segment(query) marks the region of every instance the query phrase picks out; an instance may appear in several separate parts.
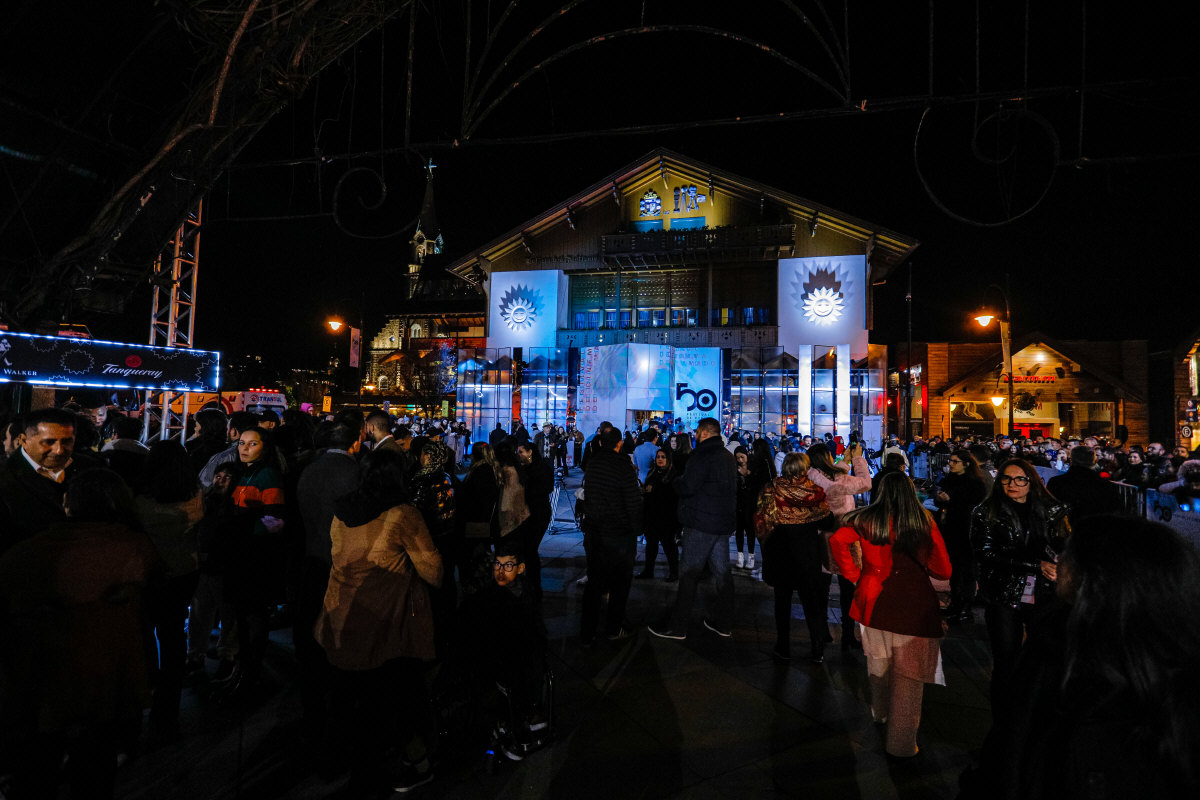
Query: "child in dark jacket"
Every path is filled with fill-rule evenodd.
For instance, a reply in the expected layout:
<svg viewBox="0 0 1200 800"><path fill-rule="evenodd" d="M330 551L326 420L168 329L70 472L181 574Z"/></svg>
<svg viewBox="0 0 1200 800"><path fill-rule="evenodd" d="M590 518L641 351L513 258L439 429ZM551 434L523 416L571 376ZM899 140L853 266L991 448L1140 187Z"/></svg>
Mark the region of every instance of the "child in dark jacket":
<svg viewBox="0 0 1200 800"><path fill-rule="evenodd" d="M510 732L500 729L523 741L536 740L547 727L542 701L546 665L545 661L546 639L538 608L524 581L526 566L522 559L519 543L501 540L496 546L492 583L467 598L464 604L471 657L469 663L476 665L484 677L509 698L512 724L518 729Z"/></svg>

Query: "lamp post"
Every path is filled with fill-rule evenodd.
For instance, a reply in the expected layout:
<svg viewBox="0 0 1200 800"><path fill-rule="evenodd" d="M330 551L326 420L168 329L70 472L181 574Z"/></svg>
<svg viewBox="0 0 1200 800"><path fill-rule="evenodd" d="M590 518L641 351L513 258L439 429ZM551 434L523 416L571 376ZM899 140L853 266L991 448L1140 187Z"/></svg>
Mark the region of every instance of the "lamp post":
<svg viewBox="0 0 1200 800"><path fill-rule="evenodd" d="M360 314L359 327L359 350L357 360L357 400L356 407L361 409L362 405L363 373L361 340L364 332L363 311L364 298L359 307ZM326 318L326 325L336 337L343 329L348 327L340 315L335 314ZM349 345L351 355L354 355L354 344L352 336Z"/></svg>
<svg viewBox="0 0 1200 800"><path fill-rule="evenodd" d="M985 305L978 310L974 316L975 321L983 327L988 327L994 318L999 321L1002 350L1002 354L1007 375L1008 391L1008 426L1007 435L1011 438L1015 433L1014 418L1014 383L1013 378L1011 324L1011 311L1008 296L1004 289L997 284L990 284L989 288L995 288L1004 299L1004 314L1002 318L996 312ZM992 398L993 404L999 406L998 399L1002 402L1002 398Z"/></svg>

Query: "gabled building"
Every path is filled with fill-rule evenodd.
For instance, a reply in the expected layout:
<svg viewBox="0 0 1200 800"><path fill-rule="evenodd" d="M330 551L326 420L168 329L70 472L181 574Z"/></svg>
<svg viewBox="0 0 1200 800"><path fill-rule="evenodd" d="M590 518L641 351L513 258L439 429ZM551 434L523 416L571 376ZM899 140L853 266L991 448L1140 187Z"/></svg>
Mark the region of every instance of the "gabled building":
<svg viewBox="0 0 1200 800"><path fill-rule="evenodd" d="M818 434L862 429L873 440L882 432L886 350L867 341L872 324L872 285L881 282L918 247L916 240L791 193L659 148L447 266L449 273L487 292L486 348L464 348L459 357L458 412L481 438L496 424L520 418L529 426L574 420L587 433L603 418L630 427L645 417L669 418L688 426L701 416L718 416L727 426L775 433L790 429Z"/></svg>
<svg viewBox="0 0 1200 800"><path fill-rule="evenodd" d="M1037 331L1013 339L1013 424L1019 435L1052 438L1093 435L1145 444L1149 437L1148 388L1148 350L1146 341L1097 341L1059 340ZM990 436L1008 432L1008 376L999 343L912 343L913 392L909 416L916 434L950 436L972 434ZM906 347L894 347L893 352L894 374L902 376L906 368L903 358ZM903 403L903 394L895 387L894 404Z"/></svg>

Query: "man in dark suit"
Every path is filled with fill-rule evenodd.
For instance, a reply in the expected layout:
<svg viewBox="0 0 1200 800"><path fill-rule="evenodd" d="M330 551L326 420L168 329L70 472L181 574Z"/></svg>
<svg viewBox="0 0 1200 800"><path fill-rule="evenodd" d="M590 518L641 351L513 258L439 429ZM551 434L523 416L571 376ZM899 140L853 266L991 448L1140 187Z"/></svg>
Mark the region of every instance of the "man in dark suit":
<svg viewBox="0 0 1200 800"><path fill-rule="evenodd" d="M501 424L497 423L496 427L489 435L489 444L493 449L509 437L503 429Z"/></svg>
<svg viewBox="0 0 1200 800"><path fill-rule="evenodd" d="M1120 511L1121 503L1118 489L1098 475L1094 468L1096 458L1094 449L1085 445L1079 445L1070 450L1071 465L1066 472L1050 479L1047 484L1047 489L1054 497L1070 506L1070 517L1074 522L1083 517Z"/></svg>
<svg viewBox="0 0 1200 800"><path fill-rule="evenodd" d="M684 548L678 588L672 616L667 624L648 628L657 637L681 640L685 639L699 581L706 564L717 592L710 615L703 619L704 627L724 639L731 636L734 593L729 560L729 537L736 523L737 487L737 469L734 455L723 446L720 423L709 416L698 421L696 431L697 444L687 462L687 470L673 483L679 497L678 514L683 531Z"/></svg>
<svg viewBox="0 0 1200 800"><path fill-rule="evenodd" d="M530 442L531 438L530 434L528 430L519 419L514 420L510 436L514 441L514 446Z"/></svg>
<svg viewBox="0 0 1200 800"><path fill-rule="evenodd" d="M63 503L66 484L81 468L74 460L75 416L67 411L49 408L32 412L25 418L23 443L12 454L0 469L0 555L14 544L42 531L65 518Z"/></svg>
<svg viewBox="0 0 1200 800"><path fill-rule="evenodd" d="M622 444L621 432L610 427L597 437L599 444L590 461L584 480L585 528L584 532L588 579L581 605L581 641L586 647L594 641L599 624L601 598L608 593L605 633L610 640L629 638L630 631L624 614L631 586L638 538L643 524L642 496L635 469L627 456L619 452Z"/></svg>
<svg viewBox="0 0 1200 800"><path fill-rule="evenodd" d="M586 444L581 458L579 462L582 469L586 470L588 462L601 447L600 437L606 431L614 427L609 421L602 421L598 427L596 434L591 437Z"/></svg>
<svg viewBox="0 0 1200 800"><path fill-rule="evenodd" d="M384 449L401 453L402 449L394 437L392 432L390 415L380 409L369 413L364 422L365 435L373 441L373 449Z"/></svg>

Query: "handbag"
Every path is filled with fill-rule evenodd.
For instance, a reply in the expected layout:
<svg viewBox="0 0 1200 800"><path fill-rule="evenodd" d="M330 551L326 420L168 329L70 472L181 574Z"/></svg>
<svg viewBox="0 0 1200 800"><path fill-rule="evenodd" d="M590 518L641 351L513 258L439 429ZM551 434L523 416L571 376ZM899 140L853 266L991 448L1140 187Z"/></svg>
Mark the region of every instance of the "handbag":
<svg viewBox="0 0 1200 800"><path fill-rule="evenodd" d="M822 568L824 572L841 577L842 573L833 556L831 542L832 537L841 526L837 517L833 517L834 527L820 531L824 541L824 547L822 551ZM861 571L863 563L861 542L855 540L850 547L851 555L856 567Z"/></svg>
<svg viewBox="0 0 1200 800"><path fill-rule="evenodd" d="M435 657L433 621L429 586L417 575L410 562L408 579L403 606L396 619L400 629L399 646L401 656L428 661Z"/></svg>
<svg viewBox="0 0 1200 800"><path fill-rule="evenodd" d="M496 506L494 505L491 513L486 521L469 521L464 524L464 538L469 539L491 539L492 521L495 515Z"/></svg>

